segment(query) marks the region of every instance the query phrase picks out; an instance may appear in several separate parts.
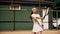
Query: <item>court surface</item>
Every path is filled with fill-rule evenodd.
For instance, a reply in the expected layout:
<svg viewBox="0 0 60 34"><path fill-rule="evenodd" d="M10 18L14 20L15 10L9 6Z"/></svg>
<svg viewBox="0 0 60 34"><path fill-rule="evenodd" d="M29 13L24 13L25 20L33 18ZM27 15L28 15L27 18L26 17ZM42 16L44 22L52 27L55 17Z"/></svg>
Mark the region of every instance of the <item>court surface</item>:
<svg viewBox="0 0 60 34"><path fill-rule="evenodd" d="M0 34L32 34L31 30L25 30L23 31L0 31ZM42 32L44 33L42 34L60 34L60 30L46 30Z"/></svg>

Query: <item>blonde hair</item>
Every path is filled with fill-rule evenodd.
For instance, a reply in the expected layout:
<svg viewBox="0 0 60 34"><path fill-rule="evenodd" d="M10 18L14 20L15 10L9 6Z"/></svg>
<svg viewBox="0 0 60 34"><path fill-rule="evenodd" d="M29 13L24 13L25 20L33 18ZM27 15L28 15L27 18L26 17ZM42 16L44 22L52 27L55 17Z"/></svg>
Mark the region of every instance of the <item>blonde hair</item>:
<svg viewBox="0 0 60 34"><path fill-rule="evenodd" d="M33 11L35 9L36 11L36 8L32 8Z"/></svg>

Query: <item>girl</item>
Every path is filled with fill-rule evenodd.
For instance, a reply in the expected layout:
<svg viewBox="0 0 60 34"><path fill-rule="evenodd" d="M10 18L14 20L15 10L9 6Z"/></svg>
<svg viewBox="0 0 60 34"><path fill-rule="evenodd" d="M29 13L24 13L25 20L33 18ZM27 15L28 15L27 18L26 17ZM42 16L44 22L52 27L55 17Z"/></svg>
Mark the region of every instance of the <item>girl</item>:
<svg viewBox="0 0 60 34"><path fill-rule="evenodd" d="M39 14L37 14L36 8L32 8L32 13L31 18L34 24L33 25L33 29L32 30L33 34L42 34L43 29L42 26L43 22L42 24L44 18L45 18L46 14L43 18L42 16L41 18Z"/></svg>

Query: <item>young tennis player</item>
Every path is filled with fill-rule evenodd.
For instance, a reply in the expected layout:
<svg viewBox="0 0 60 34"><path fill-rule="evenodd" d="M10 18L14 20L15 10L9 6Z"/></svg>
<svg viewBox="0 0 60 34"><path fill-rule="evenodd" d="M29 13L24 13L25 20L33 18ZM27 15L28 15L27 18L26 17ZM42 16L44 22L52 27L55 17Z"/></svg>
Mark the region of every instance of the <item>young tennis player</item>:
<svg viewBox="0 0 60 34"><path fill-rule="evenodd" d="M34 24L33 25L33 29L32 30L33 34L42 34L43 29L42 26L43 25L42 20L44 20L44 19L46 15L44 17L40 17L39 13L38 15L35 7L31 9L33 10L32 11L31 18Z"/></svg>

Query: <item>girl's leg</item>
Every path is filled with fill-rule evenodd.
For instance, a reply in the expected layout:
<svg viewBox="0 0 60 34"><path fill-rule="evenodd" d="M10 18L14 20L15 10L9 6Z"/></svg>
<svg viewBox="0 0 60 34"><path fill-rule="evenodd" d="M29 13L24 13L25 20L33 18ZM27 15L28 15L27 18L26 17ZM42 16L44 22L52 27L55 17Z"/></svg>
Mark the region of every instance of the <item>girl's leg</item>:
<svg viewBox="0 0 60 34"><path fill-rule="evenodd" d="M33 34L36 34L36 32L33 32Z"/></svg>
<svg viewBox="0 0 60 34"><path fill-rule="evenodd" d="M38 34L39 34L39 32L35 33Z"/></svg>
<svg viewBox="0 0 60 34"><path fill-rule="evenodd" d="M33 33L36 34L36 32Z"/></svg>
<svg viewBox="0 0 60 34"><path fill-rule="evenodd" d="M39 34L42 34L42 31L40 31Z"/></svg>

